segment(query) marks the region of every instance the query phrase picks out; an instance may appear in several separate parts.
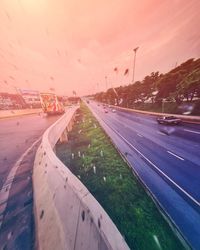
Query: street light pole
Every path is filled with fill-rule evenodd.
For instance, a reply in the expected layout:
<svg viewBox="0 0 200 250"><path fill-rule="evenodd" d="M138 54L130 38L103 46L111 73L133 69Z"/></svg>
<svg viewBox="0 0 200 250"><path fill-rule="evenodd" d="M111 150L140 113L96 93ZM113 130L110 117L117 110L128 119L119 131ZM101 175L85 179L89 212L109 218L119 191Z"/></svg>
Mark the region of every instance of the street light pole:
<svg viewBox="0 0 200 250"><path fill-rule="evenodd" d="M107 77L108 76L105 76L105 80L106 90L107 91L108 86Z"/></svg>
<svg viewBox="0 0 200 250"><path fill-rule="evenodd" d="M164 113L164 103L165 103L164 99L162 99L162 113Z"/></svg>
<svg viewBox="0 0 200 250"><path fill-rule="evenodd" d="M97 92L99 92L99 83L96 83L97 87Z"/></svg>
<svg viewBox="0 0 200 250"><path fill-rule="evenodd" d="M134 53L134 57L133 68L133 74L132 83L134 83L135 69L136 57L136 53L139 48L140 47L135 47L137 48L133 49Z"/></svg>

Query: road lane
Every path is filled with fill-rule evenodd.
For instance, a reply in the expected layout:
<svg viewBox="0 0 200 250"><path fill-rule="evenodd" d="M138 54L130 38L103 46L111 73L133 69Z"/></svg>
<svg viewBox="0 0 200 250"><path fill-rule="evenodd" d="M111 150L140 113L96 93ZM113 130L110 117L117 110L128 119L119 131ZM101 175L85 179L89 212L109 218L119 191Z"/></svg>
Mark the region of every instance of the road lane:
<svg viewBox="0 0 200 250"><path fill-rule="evenodd" d="M150 161L154 163L164 172L180 186L196 199L200 202L200 189L199 185L200 175L200 167L198 172L196 169L196 165L191 161L189 159L185 160L184 164L176 157L169 155L167 151L170 151L166 147L159 144L155 141L150 140L144 137L138 137L136 131L135 133L134 128L130 129L127 125L125 130L120 125L122 121L112 122L107 118L102 118L113 128L117 131L133 145L141 152L146 156L147 156Z"/></svg>
<svg viewBox="0 0 200 250"><path fill-rule="evenodd" d="M60 117L56 116L47 117L43 115L31 115L29 116L18 117L0 120L0 246L4 249L33 249L34 241L34 229L32 185L32 170L36 149L37 149L39 140L46 129Z"/></svg>
<svg viewBox="0 0 200 250"><path fill-rule="evenodd" d="M170 136L171 142L166 145L160 138L155 138L157 136L149 137L150 131L151 133L150 127L143 128L143 125L137 124L132 120L128 121L127 119L123 120L122 118L115 115L111 113L108 117L103 115L103 119L112 127L118 131L123 136L141 152L146 156L153 162L160 167L160 169L166 173L169 177L173 179L191 195L200 202L200 188L199 184L200 176L200 155L196 152L194 156L194 152L198 149L195 149L191 143L189 148L185 142L186 141L181 141L179 137L179 143L184 150L180 153L179 151L179 147L176 146L177 142L174 142L172 136ZM185 158L184 164L177 159L172 156L168 155L168 151L173 152L173 154L179 155L182 159ZM139 139L136 135L141 131L143 132L143 137ZM126 129L123 128L125 123ZM154 133L155 136L155 131L153 129ZM172 143L174 144L171 146Z"/></svg>
<svg viewBox="0 0 200 250"><path fill-rule="evenodd" d="M34 114L36 115L32 115L19 117L4 119L0 119L0 167L1 165L0 172L0 190L2 186L6 179L8 174L13 166L19 158L25 151L29 147L31 146L33 142L37 140L42 134L45 130L48 127L55 121L59 118L56 116L47 117L42 114L40 115Z"/></svg>
<svg viewBox="0 0 200 250"><path fill-rule="evenodd" d="M116 124L116 126L121 126L120 129L124 131L123 126L130 130L130 134L132 132L136 132L146 138L167 149L172 152L176 153L178 155L182 155L189 160L198 165L199 165L200 161L200 157L199 153L200 149L200 136L195 135L189 136L182 132L183 130L183 126L168 126L158 125L155 119L150 123L146 123L147 117L143 121L143 117L139 119L137 114L137 119L133 118L129 119L125 116L121 116L121 111L118 115L118 112L114 114L110 112L108 116L104 115L104 119L109 120L113 125ZM163 135L167 135L164 139ZM151 116L149 120L152 120ZM101 115L101 109L100 112Z"/></svg>
<svg viewBox="0 0 200 250"><path fill-rule="evenodd" d="M92 103L90 106L97 115L105 129L106 124L111 128L106 128L107 132L115 142L120 151L127 159L134 169L142 179L144 183L148 187L169 216L194 248L199 249L200 243L200 218L199 207L194 204L193 199L199 204L200 198L200 157L199 153L200 145L200 137L197 133L193 134L183 130L185 129L192 130L196 132L200 131L199 125L184 124L176 127L168 126L159 126L155 120L155 117L123 113L122 111L114 113L110 112L105 115L103 108ZM141 152L148 159L145 159L134 150L122 142L119 137L112 130L113 128L132 145ZM172 185L167 179L163 177L150 166L150 161L174 181L175 185ZM185 191L190 195L186 196L181 190L176 187L176 183ZM177 156L181 157L184 161L176 157ZM167 130L168 134L166 132L163 128ZM174 153L169 155L169 152ZM107 122L105 125L103 121ZM173 196L177 198L172 199Z"/></svg>
<svg viewBox="0 0 200 250"><path fill-rule="evenodd" d="M196 135L200 135L200 125L196 124L184 123L184 121L181 125L172 127L173 126L167 126L159 125L156 120L155 116L141 114L135 113L135 114L129 111L117 111L117 114L126 118L130 121L131 120L141 124L142 126L146 126L146 128L149 126L151 126L152 130L154 128L161 128L162 130L163 126L167 132L168 129L169 134L172 134L178 136L176 137L181 137L194 142L195 141L199 142L199 137L196 137Z"/></svg>

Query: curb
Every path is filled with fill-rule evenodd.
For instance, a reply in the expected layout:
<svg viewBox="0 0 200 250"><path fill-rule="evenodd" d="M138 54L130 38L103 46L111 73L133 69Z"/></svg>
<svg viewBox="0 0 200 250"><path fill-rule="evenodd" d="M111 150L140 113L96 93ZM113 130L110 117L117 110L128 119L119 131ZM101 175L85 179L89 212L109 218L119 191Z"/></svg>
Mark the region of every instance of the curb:
<svg viewBox="0 0 200 250"><path fill-rule="evenodd" d="M14 117L23 116L27 115L38 114L42 112L42 109L24 109L22 110L1 110L0 113L0 119L5 119Z"/></svg>

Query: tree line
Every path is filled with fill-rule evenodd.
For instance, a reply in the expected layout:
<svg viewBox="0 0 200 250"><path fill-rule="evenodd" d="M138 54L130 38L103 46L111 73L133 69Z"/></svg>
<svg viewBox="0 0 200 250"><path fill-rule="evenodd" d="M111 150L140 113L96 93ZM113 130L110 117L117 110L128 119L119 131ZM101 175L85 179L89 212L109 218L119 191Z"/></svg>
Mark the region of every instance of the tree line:
<svg viewBox="0 0 200 250"><path fill-rule="evenodd" d="M134 107L141 103L161 104L163 101L177 103L175 104L179 105L184 102L200 102L200 58L196 60L193 58L186 61L168 72L164 74L157 72L159 71L153 72L149 75L145 76L142 81L137 81L132 84L109 89L105 92L97 93L93 96L95 100L115 105L118 105L126 107Z"/></svg>

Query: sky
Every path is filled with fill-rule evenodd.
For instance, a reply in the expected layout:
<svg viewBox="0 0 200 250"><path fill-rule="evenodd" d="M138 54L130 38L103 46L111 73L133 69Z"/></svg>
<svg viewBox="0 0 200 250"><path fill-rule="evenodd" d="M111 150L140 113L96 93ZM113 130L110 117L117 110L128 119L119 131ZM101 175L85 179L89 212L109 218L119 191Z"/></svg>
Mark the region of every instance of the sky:
<svg viewBox="0 0 200 250"><path fill-rule="evenodd" d="M141 80L148 74L154 71L166 72L190 58L200 58L200 12L200 0L77 0L0 0L0 92L16 92L18 88L50 92L53 88L57 94L71 96L74 90L79 95L92 94L99 91L103 91L107 88L130 84L132 80L134 53L133 49L139 47L136 57L135 80ZM129 69L129 74L124 76L125 69Z"/></svg>

